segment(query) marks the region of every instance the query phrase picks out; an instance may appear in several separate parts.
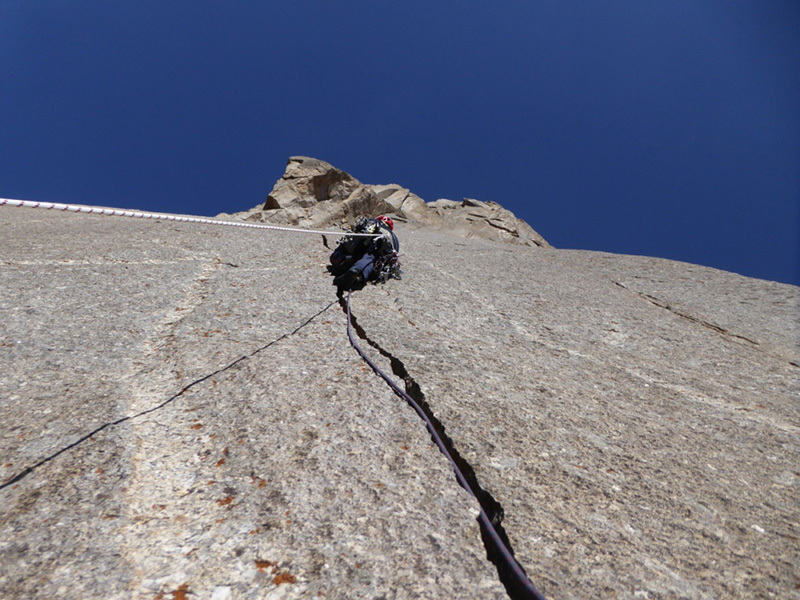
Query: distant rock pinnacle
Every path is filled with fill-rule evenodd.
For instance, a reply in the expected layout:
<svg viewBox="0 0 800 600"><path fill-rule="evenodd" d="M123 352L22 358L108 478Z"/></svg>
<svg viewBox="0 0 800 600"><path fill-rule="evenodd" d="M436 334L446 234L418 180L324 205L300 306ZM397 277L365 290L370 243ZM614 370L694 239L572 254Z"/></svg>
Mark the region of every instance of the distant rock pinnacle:
<svg viewBox="0 0 800 600"><path fill-rule="evenodd" d="M525 222L499 204L466 198L459 202L443 199L427 203L408 189L396 184L380 185L363 184L347 173L323 161L309 157L296 156L289 158L284 175L276 183L263 205L240 214L245 220L310 227L338 226L354 222L358 216L375 216L385 213L466 238L479 238L529 246L550 247L547 241Z"/></svg>

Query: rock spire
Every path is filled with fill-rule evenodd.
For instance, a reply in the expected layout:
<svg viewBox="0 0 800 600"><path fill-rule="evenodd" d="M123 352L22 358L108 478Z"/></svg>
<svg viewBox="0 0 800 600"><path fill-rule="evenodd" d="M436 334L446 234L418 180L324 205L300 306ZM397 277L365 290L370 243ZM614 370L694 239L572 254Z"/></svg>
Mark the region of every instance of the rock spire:
<svg viewBox="0 0 800 600"><path fill-rule="evenodd" d="M336 226L352 224L359 215L374 216L384 214L467 238L476 238L537 247L551 247L530 225L496 203L465 198L461 202L443 199L427 203L408 189L396 184L380 185L363 184L347 173L323 161L311 157L295 156L289 159L284 174L276 183L264 204L241 215L248 220L262 222L312 227Z"/></svg>

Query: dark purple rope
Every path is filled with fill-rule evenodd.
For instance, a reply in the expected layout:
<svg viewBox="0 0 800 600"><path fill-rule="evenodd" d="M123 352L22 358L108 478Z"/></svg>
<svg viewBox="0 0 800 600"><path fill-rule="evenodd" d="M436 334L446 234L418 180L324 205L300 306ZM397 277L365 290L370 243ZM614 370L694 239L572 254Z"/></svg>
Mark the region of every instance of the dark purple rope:
<svg viewBox="0 0 800 600"><path fill-rule="evenodd" d="M350 305L350 292L348 292L347 305L347 332L351 344L368 365L391 387L394 392L409 403L426 424L427 428L436 444L449 461L459 482L473 497L477 497L452 457L428 416L416 401L403 390L375 363L367 355L356 342L352 333ZM535 588L500 537L484 509L480 507L479 518L514 575L535 600L545 600L544 596Z"/></svg>

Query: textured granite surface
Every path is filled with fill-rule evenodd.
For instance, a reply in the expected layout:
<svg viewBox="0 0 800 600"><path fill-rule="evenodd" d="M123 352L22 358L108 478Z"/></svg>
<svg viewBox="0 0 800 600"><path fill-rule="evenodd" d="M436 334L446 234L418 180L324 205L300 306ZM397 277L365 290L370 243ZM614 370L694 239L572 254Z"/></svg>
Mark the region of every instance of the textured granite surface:
<svg viewBox="0 0 800 600"><path fill-rule="evenodd" d="M479 537L476 502L460 487L416 415L362 363L347 342L344 316L324 268L329 251L318 236L133 220L0 208L0 482L23 475L0 490L0 598L507 598ZM451 236L399 224L406 278L354 294L353 311L368 338L403 365L488 493L505 508L504 528L522 565L547 598L800 598L798 415L799 411L798 288L658 259L518 246ZM375 352L375 359L391 372L389 360Z"/></svg>

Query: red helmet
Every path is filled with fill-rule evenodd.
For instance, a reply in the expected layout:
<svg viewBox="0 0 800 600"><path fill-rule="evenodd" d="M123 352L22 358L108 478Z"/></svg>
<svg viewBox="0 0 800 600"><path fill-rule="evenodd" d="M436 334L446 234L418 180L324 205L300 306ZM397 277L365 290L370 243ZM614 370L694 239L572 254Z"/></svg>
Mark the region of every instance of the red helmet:
<svg viewBox="0 0 800 600"><path fill-rule="evenodd" d="M375 219L382 222L388 226L390 230L393 230L393 220L387 216L383 215L380 215Z"/></svg>

